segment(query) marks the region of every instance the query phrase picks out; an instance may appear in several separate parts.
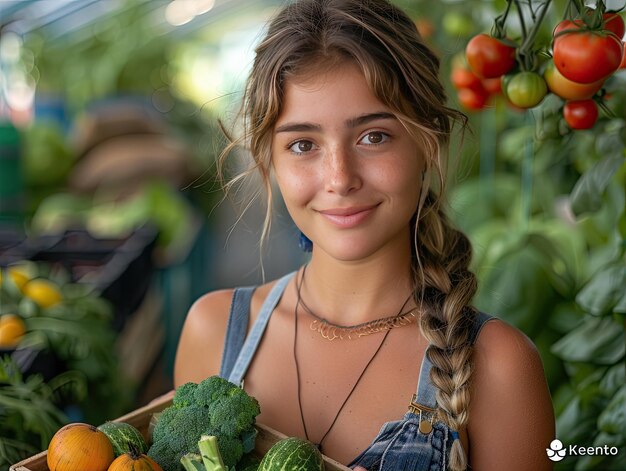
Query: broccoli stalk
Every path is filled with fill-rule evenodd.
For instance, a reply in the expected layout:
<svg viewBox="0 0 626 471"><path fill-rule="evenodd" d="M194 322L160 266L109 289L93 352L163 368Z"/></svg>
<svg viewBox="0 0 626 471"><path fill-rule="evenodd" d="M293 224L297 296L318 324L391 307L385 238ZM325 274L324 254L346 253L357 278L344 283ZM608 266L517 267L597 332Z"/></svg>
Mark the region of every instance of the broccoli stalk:
<svg viewBox="0 0 626 471"><path fill-rule="evenodd" d="M205 469L202 458L199 454L195 453L187 453L180 459L181 463L186 471L205 471Z"/></svg>
<svg viewBox="0 0 626 471"><path fill-rule="evenodd" d="M206 471L227 471L226 466L225 468L218 446L217 436L203 435L198 443L200 452Z"/></svg>

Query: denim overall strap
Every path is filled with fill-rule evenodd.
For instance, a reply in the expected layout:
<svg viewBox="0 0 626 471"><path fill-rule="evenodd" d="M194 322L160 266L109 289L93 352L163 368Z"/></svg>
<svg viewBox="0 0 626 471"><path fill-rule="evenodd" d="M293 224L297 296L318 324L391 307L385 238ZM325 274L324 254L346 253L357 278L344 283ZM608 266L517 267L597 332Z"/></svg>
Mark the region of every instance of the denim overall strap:
<svg viewBox="0 0 626 471"><path fill-rule="evenodd" d="M428 408L434 409L437 407L436 396L436 388L430 379L430 372L432 365L426 354L430 346L426 350L422 361L416 394L417 398L415 402ZM470 344L474 344L480 331L486 322L495 318L485 313L477 312L476 319L469 337Z"/></svg>
<svg viewBox="0 0 626 471"><path fill-rule="evenodd" d="M278 303L288 283L296 272L292 272L279 279L271 290L263 304L256 320L237 358L237 360L228 378L229 381L235 384L240 385L251 362L257 349L271 315Z"/></svg>
<svg viewBox="0 0 626 471"><path fill-rule="evenodd" d="M232 370L243 345L246 337L249 320L250 308L250 304L255 287L250 287L236 288L233 293L226 333L221 365L220 372L220 377L227 379Z"/></svg>

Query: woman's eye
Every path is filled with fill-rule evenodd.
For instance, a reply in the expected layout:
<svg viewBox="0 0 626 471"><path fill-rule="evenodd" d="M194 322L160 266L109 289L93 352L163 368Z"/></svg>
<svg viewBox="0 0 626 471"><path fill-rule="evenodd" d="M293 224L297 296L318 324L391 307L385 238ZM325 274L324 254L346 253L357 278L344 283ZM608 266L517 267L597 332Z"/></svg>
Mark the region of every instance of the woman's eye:
<svg viewBox="0 0 626 471"><path fill-rule="evenodd" d="M296 154L300 154L304 153L309 152L313 149L314 146L312 142L305 140L302 140L295 142L289 146L289 150Z"/></svg>
<svg viewBox="0 0 626 471"><path fill-rule="evenodd" d="M370 132L365 135L361 140L364 144L371 145L377 145L382 143L389 139L389 137L386 133L378 131L373 131L375 132Z"/></svg>

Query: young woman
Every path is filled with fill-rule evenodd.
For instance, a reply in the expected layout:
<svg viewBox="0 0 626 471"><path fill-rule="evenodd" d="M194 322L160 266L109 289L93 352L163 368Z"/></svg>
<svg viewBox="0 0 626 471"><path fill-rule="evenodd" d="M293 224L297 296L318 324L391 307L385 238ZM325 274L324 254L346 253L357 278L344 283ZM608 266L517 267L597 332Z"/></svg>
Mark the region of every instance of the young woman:
<svg viewBox="0 0 626 471"><path fill-rule="evenodd" d="M507 323L476 311L470 304L476 289L476 278L468 269L472 250L466 237L451 226L443 211L446 149L454 123L464 116L446 106L446 95L438 77L439 62L406 14L384 0L297 0L280 10L258 48L243 103L244 136L230 147L243 144L254 159L248 173L259 171L267 191L268 212L264 234L268 234L274 177L291 217L312 244L311 261L295 273L255 288L211 292L198 300L190 310L179 345L175 370L175 386L219 374L240 385L259 400L261 413L257 420L286 434L312 440L327 455L355 469L404 471L428 470L533 471L552 469L545 450L554 438L554 415L541 361L535 346L524 334Z"/></svg>

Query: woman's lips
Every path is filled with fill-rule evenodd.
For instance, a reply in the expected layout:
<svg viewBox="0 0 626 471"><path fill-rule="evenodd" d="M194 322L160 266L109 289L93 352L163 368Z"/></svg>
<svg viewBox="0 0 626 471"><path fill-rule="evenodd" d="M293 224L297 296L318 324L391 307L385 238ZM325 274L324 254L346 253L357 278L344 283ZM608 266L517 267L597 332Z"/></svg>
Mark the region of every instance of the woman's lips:
<svg viewBox="0 0 626 471"><path fill-rule="evenodd" d="M337 226L344 228L349 228L357 226L370 216L377 205L372 205L368 206L355 207L341 208L336 208L318 211L325 219Z"/></svg>

